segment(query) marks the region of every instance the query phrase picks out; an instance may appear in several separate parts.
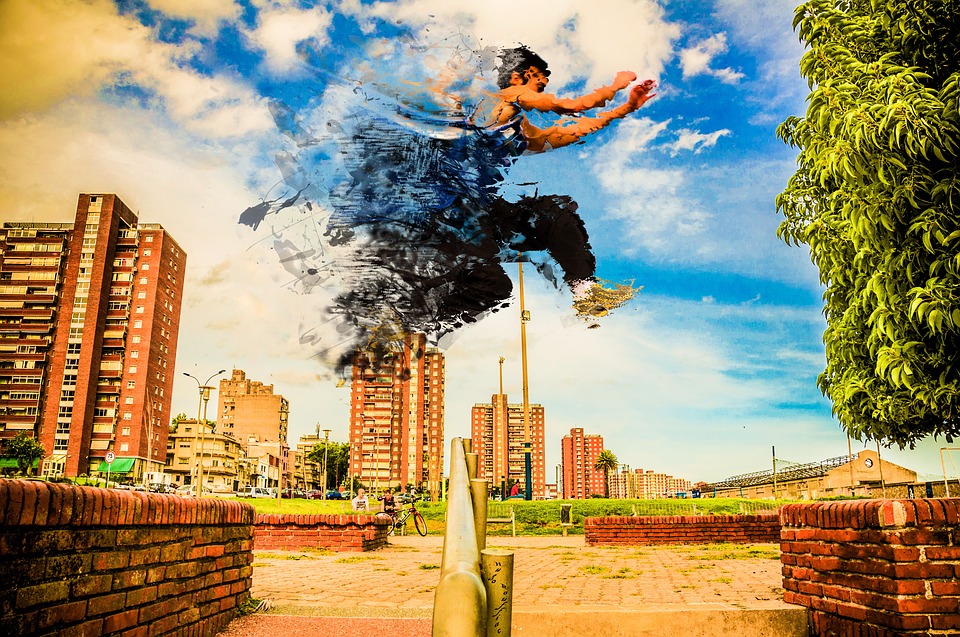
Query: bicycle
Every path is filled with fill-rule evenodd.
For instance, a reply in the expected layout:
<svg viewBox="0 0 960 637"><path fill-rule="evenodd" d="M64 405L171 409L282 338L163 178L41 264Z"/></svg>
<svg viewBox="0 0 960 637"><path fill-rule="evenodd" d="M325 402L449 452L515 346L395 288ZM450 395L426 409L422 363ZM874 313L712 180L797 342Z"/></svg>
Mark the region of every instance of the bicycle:
<svg viewBox="0 0 960 637"><path fill-rule="evenodd" d="M408 506L391 513L392 525L388 535L394 535L398 530L402 531L405 527L408 518L413 517L414 525L418 533L422 536L427 536L427 527L424 519L422 515L416 508L415 502L411 501Z"/></svg>

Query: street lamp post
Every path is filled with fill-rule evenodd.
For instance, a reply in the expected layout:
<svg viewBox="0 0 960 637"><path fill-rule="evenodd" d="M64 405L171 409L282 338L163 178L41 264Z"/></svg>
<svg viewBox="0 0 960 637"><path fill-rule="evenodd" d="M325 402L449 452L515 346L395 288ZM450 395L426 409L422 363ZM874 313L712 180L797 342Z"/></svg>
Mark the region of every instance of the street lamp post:
<svg viewBox="0 0 960 637"><path fill-rule="evenodd" d="M207 407L210 395L210 391L215 388L208 384L213 378L225 372L224 368L209 376L203 383L196 377L189 373L183 372L184 375L193 379L198 384L199 396L197 420L197 427L198 431L195 432L195 446L197 449L197 469L196 474L197 478L196 493L196 497L202 497L203 482L202 461L203 449L205 441L205 436L203 430L206 421Z"/></svg>
<svg viewBox="0 0 960 637"><path fill-rule="evenodd" d="M328 454L329 436L332 430L330 429L323 429L325 442L324 446L323 469L322 499L327 500L328 476Z"/></svg>
<svg viewBox="0 0 960 637"><path fill-rule="evenodd" d="M522 253L520 253L520 260L518 264L520 315L522 378L523 413L524 435L524 452L525 500L532 500L532 491L531 442L529 415L529 399L528 376L526 342L526 322L530 320L530 314L525 310L524 299L524 290L522 260Z"/></svg>

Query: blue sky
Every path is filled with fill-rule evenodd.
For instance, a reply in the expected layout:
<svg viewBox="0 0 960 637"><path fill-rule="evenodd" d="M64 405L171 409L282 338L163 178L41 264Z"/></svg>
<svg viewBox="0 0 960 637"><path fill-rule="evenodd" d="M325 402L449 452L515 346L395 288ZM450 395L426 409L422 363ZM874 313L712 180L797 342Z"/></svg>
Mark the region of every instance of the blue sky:
<svg viewBox="0 0 960 637"><path fill-rule="evenodd" d="M793 171L795 153L776 139L775 126L790 114L802 114L807 88L796 68L803 49L791 29L793 0L608 0L604 2L411 0L402 2L334 2L143 0L8 0L0 5L0 73L5 80L0 103L0 216L8 220L59 221L71 216L78 192L116 192L143 220L164 224L190 255L176 370L204 377L221 368L240 367L291 399L291 440L319 425L346 439L349 395L299 341L328 297L296 289L270 249L271 231L237 225L239 213L262 199L289 196L274 158L289 147L266 108L271 100L281 100L305 116L334 111L362 82L355 69L398 69L390 81L402 83L403 51L414 43L447 62L453 44L480 47L530 46L550 62L550 91L564 96L592 90L625 69L659 81L659 95L641 110L582 144L518 160L509 177L513 191L568 194L578 201L596 252L600 277L644 285L643 294L592 330L572 315L569 294L548 286L530 269L526 273L531 400L546 406L548 477L559 460L560 437L576 426L601 435L623 463L701 481L768 468L772 445L785 461L808 462L846 454L846 439L814 382L823 362L820 286L805 249L787 246L776 238L775 197ZM469 435L469 408L497 391L498 358L505 356L505 391L520 402L519 324L513 307L462 331L444 343L447 360L446 436ZM883 450L889 460L930 475L940 473L939 441L929 440L914 451ZM173 410L192 414L196 404L192 380L176 384Z"/></svg>

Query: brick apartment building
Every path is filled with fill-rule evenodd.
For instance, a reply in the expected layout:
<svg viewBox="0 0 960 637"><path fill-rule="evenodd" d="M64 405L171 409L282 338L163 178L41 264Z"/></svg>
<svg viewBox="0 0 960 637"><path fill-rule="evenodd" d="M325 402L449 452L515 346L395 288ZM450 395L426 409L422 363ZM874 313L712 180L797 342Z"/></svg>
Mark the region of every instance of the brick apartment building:
<svg viewBox="0 0 960 637"><path fill-rule="evenodd" d="M46 450L39 470L47 476L74 476L98 470L108 450L118 457L111 470L141 481L147 472L161 472L164 465L186 260L186 254L160 224L145 224L114 194L80 194L74 223L0 223L0 442L24 430L36 436Z"/></svg>
<svg viewBox="0 0 960 637"><path fill-rule="evenodd" d="M444 445L444 412L445 366L444 355L437 348L427 347L425 335L416 334L404 338L401 350L375 369L365 364L364 353L357 354L352 371L351 408L349 435L350 449L350 473L366 485L377 490L387 486L402 487L412 484L437 496L442 476Z"/></svg>
<svg viewBox="0 0 960 637"><path fill-rule="evenodd" d="M261 450L272 449L269 454L279 461L278 475L267 484L257 482L255 486L275 486L278 479L285 488L292 482L294 464L291 460L288 441L289 401L281 395L274 392L274 386L247 378L243 370L233 369L230 378L220 379L218 397L218 430L223 434L234 437L245 450L251 461L256 462ZM271 463L265 461L264 466L271 467ZM257 475L265 479L267 474ZM262 455L269 455L267 450Z"/></svg>
<svg viewBox="0 0 960 637"><path fill-rule="evenodd" d="M597 434L585 434L583 428L571 428L570 434L563 436L561 441L562 453L562 499L582 499L589 498L593 494L603 495L605 492L603 472L594 470L594 465L598 456L604 449L603 437Z"/></svg>
<svg viewBox="0 0 960 637"><path fill-rule="evenodd" d="M509 404L507 394L493 394L490 403L473 405L471 412L472 451L478 454L478 478L487 479L493 488L519 481L525 490L525 469L524 446L525 438L524 409L522 404ZM529 422L531 449L531 492L535 499L546 498L545 483L544 433L545 413L541 404L529 404Z"/></svg>

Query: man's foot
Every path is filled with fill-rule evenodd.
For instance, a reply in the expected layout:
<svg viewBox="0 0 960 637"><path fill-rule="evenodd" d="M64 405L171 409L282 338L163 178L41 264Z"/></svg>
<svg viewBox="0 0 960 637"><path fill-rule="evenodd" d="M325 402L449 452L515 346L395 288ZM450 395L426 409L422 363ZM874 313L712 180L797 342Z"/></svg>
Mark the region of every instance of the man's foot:
<svg viewBox="0 0 960 637"><path fill-rule="evenodd" d="M641 288L626 284L612 284L612 287L604 287L598 280L581 280L572 286L573 294L573 306L578 316L585 318L597 318L605 316L615 309L620 307L630 301Z"/></svg>

